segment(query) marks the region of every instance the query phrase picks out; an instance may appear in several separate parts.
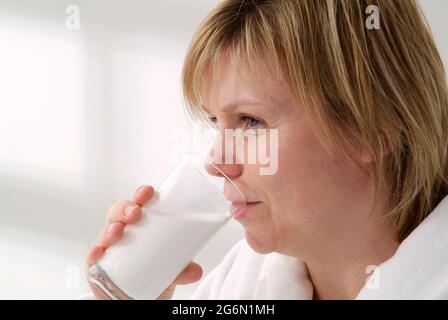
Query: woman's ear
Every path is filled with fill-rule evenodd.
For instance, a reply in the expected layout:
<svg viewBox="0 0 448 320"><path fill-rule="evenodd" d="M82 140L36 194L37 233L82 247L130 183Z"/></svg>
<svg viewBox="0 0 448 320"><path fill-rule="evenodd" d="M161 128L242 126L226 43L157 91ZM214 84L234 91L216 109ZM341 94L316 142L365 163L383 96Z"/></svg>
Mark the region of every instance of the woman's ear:
<svg viewBox="0 0 448 320"><path fill-rule="evenodd" d="M380 147L380 152L377 154L382 154L380 155L385 156L391 153L393 149L392 143L391 143L390 139L384 136L380 139L381 146ZM377 156L374 151L373 153L371 150L366 150L365 147L361 153L361 161L366 164L370 164L376 161L377 161Z"/></svg>

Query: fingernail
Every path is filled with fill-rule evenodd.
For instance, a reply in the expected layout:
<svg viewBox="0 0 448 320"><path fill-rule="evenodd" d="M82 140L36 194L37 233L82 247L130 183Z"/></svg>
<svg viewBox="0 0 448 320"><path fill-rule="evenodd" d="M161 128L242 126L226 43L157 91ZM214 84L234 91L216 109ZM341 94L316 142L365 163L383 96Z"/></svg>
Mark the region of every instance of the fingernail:
<svg viewBox="0 0 448 320"><path fill-rule="evenodd" d="M146 185L143 185L139 187L136 192L137 192L137 193L141 191L141 188L142 190L145 186L146 188Z"/></svg>
<svg viewBox="0 0 448 320"><path fill-rule="evenodd" d="M126 207L123 213L123 214L125 217L129 215L135 208L136 208L138 207L134 205L130 205Z"/></svg>

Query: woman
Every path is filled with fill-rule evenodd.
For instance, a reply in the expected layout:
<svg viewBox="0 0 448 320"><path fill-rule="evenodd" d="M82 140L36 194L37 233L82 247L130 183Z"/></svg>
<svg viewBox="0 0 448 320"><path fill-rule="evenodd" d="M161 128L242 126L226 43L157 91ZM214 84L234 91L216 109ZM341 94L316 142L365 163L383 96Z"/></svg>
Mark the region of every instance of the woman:
<svg viewBox="0 0 448 320"><path fill-rule="evenodd" d="M226 129L278 129L278 171L272 175L260 175L257 164L218 164L234 181L252 205L247 215L238 218L245 231L245 238L228 253L223 262L204 279L192 297L200 299L259 299L448 298L448 282L444 262L448 257L448 199L443 200L448 192L448 97L444 67L416 1L363 0L339 1L313 0L225 0L208 15L195 34L186 57L183 73L184 96L193 115L208 118L222 132ZM150 199L154 190L146 186L137 190L134 201L121 201L112 206L108 214L108 226L87 256L88 265L93 264L107 248L122 237L125 225L137 222L141 214L140 206ZM192 262L160 298L170 298L176 285L198 281L202 275L201 267ZM376 5L376 17L365 13L369 5ZM377 28L368 28L367 19L376 19ZM379 266L367 284L365 279Z"/></svg>

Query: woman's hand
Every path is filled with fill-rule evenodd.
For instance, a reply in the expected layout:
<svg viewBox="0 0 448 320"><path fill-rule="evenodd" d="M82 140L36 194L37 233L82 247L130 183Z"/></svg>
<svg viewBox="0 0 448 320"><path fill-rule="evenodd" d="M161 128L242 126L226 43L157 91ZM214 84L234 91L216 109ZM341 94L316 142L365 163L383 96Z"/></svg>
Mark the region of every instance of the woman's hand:
<svg viewBox="0 0 448 320"><path fill-rule="evenodd" d="M142 186L135 192L134 201L126 200L117 202L110 207L107 214L107 222L106 226L99 236L98 243L90 249L87 255L87 267L90 268L98 260L108 247L121 239L123 235L126 224L133 224L139 221L142 213L141 208L144 204L150 200L154 194L154 189L150 186ZM198 281L202 276L202 269L200 265L193 262L188 265L157 299L171 299L178 284L189 284ZM107 299L107 297L94 287L90 286L93 293L97 299Z"/></svg>

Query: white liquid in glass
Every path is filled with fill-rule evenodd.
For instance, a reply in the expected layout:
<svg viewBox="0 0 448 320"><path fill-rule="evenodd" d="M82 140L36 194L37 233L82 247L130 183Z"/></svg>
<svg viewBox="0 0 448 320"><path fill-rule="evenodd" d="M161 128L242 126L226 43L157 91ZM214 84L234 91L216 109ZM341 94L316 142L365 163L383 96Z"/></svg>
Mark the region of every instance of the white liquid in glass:
<svg viewBox="0 0 448 320"><path fill-rule="evenodd" d="M229 220L229 215L203 213L179 212L174 213L166 212L159 212L146 208L140 221L135 225L127 226L124 237L115 244L108 248L98 263L107 273L111 279L124 293L136 299L154 299L159 296L221 227Z"/></svg>

